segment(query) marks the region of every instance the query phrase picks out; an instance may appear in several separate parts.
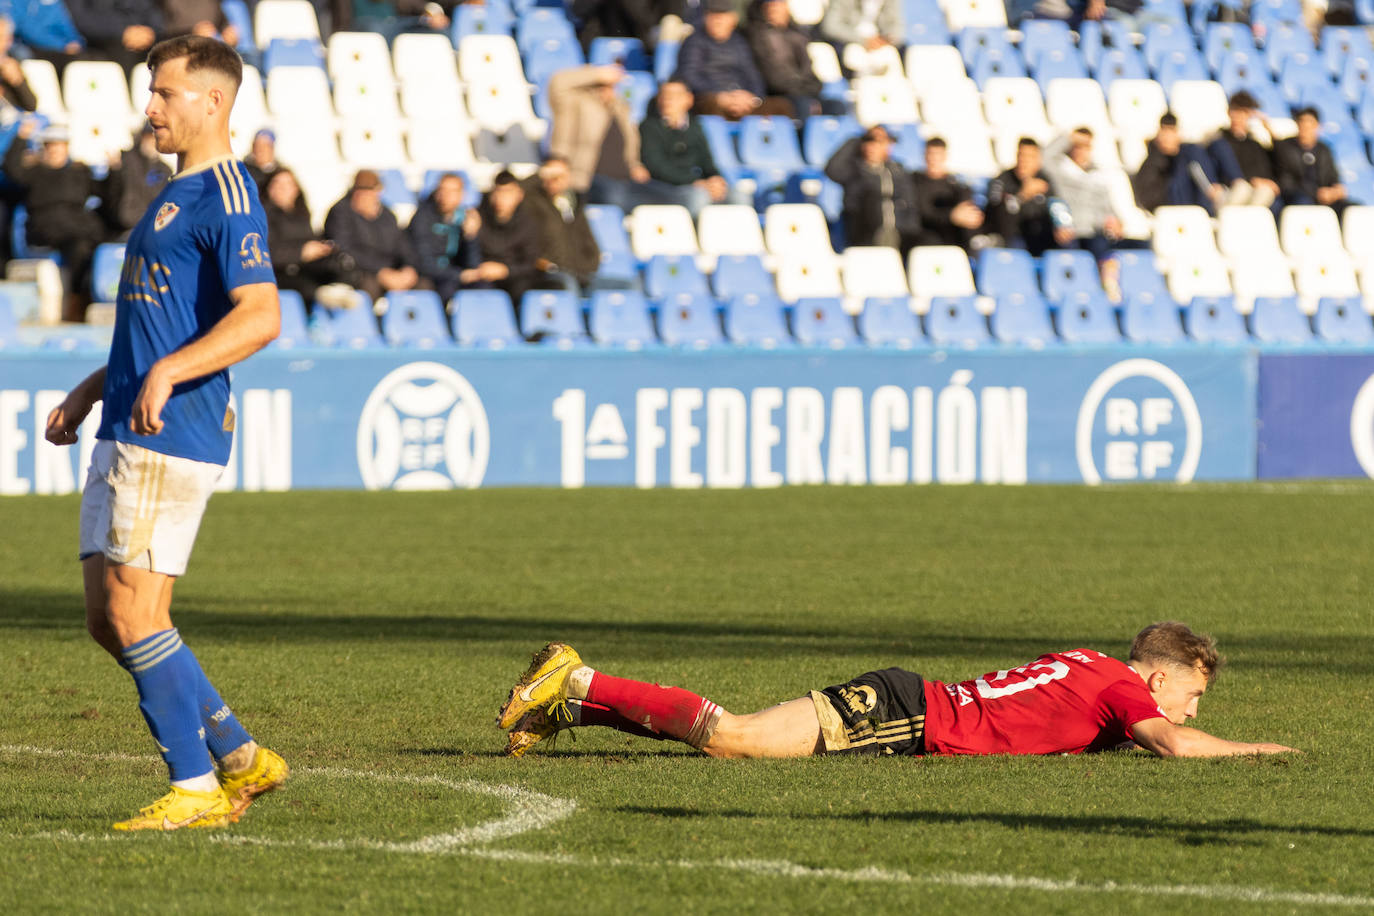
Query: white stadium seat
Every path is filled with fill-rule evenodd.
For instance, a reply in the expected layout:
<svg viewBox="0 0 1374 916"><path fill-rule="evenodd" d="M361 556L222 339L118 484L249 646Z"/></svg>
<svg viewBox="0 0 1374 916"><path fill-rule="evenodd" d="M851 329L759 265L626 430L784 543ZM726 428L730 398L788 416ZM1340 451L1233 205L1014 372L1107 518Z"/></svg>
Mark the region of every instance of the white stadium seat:
<svg viewBox="0 0 1374 916"><path fill-rule="evenodd" d="M1139 207L1135 198L1129 175L1123 170L1117 169L1107 172L1107 180L1112 208L1121 220L1123 225L1123 236L1129 239L1147 241L1151 238L1152 224L1150 215Z"/></svg>
<svg viewBox="0 0 1374 916"><path fill-rule="evenodd" d="M400 113L395 86L389 74L380 78L370 75L351 74L335 78L333 93L334 108L342 119L384 120L399 118Z"/></svg>
<svg viewBox="0 0 1374 916"><path fill-rule="evenodd" d="M471 138L464 125L449 119L435 118L411 119L409 125L407 146L410 161L420 168L446 170L452 168L463 168L475 160Z"/></svg>
<svg viewBox="0 0 1374 916"><path fill-rule="evenodd" d="M390 51L383 36L374 32L335 32L329 38L326 49L327 71L334 80L344 76L362 78L390 80L394 74Z"/></svg>
<svg viewBox="0 0 1374 916"><path fill-rule="evenodd" d="M766 209L764 220L764 237L768 251L775 256L782 256L790 251L833 252L825 213L815 204L804 203L800 204L773 204Z"/></svg>
<svg viewBox="0 0 1374 916"><path fill-rule="evenodd" d="M951 81L942 87L940 92L927 95L921 103L922 120L937 132L946 130L953 126L962 126L974 121L981 123L982 99L976 83L970 77Z"/></svg>
<svg viewBox="0 0 1374 916"><path fill-rule="evenodd" d="M368 121L358 120L344 122L339 129L339 140L343 161L365 167L384 169L405 167L408 160L402 140L404 125L398 120L377 119Z"/></svg>
<svg viewBox="0 0 1374 916"><path fill-rule="evenodd" d="M474 34L463 37L460 41L458 51L458 64L460 77L464 83L478 83L505 82L518 84L523 88L525 81L521 59L514 39L507 35L485 34Z"/></svg>
<svg viewBox="0 0 1374 916"><path fill-rule="evenodd" d="M808 42L807 48L808 54L814 75L824 84L828 84L845 79L835 48L827 42Z"/></svg>
<svg viewBox="0 0 1374 916"><path fill-rule="evenodd" d="M268 71L266 85L266 101L271 112L278 121L303 119L316 123L328 119L333 120L333 105L327 77L323 70L315 67L292 67L280 66Z"/></svg>
<svg viewBox="0 0 1374 916"><path fill-rule="evenodd" d="M1342 216L1344 248L1359 263L1374 263L1374 205L1354 205L1346 208Z"/></svg>
<svg viewBox="0 0 1374 916"><path fill-rule="evenodd" d="M1244 315L1253 312L1255 297L1289 296L1297 293L1292 272L1287 261L1260 254L1250 253L1231 260L1232 288L1237 311Z"/></svg>
<svg viewBox="0 0 1374 916"><path fill-rule="evenodd" d="M788 0L788 7L792 20L802 26L813 26L820 22L827 8L827 0Z"/></svg>
<svg viewBox="0 0 1374 916"><path fill-rule="evenodd" d="M122 66L108 61L73 61L67 65L62 78L63 96L66 108L71 113L85 113L123 116L127 121L133 112L128 83Z"/></svg>
<svg viewBox="0 0 1374 916"><path fill-rule="evenodd" d="M1330 249L1343 247L1340 227L1334 210L1326 206L1314 205L1288 205L1280 212L1280 239L1283 250L1298 263L1312 253L1319 254Z"/></svg>
<svg viewBox="0 0 1374 916"><path fill-rule="evenodd" d="M1040 138L1047 137L1052 129L1045 113L1042 95L1038 84L1030 78L994 78L987 80L982 91L982 108L986 122L999 132L1015 132Z"/></svg>
<svg viewBox="0 0 1374 916"><path fill-rule="evenodd" d="M1248 253L1261 253L1269 257L1286 259L1280 246L1277 228L1271 211L1267 207L1255 206L1225 206L1219 212L1216 240L1221 253L1231 258L1240 257Z"/></svg>
<svg viewBox="0 0 1374 916"><path fill-rule="evenodd" d="M870 76L853 79L856 116L861 125L868 127L879 124L915 123L918 119L916 101L911 85L903 78L895 76Z"/></svg>
<svg viewBox="0 0 1374 916"><path fill-rule="evenodd" d="M1188 252L1171 260L1167 273L1167 283L1172 299L1185 306L1196 296L1226 296L1232 293L1231 283L1226 264L1217 252L1201 249Z"/></svg>
<svg viewBox="0 0 1374 916"><path fill-rule="evenodd" d="M763 235L757 211L751 206L718 204L704 207L698 217L698 234L702 254L714 257L724 255L765 254L765 248Z"/></svg>
<svg viewBox="0 0 1374 916"><path fill-rule="evenodd" d="M690 213L685 207L676 205L643 205L634 208L630 215L631 228L630 235L632 252L642 262L657 254L676 255L696 255L699 251L695 229Z"/></svg>
<svg viewBox="0 0 1374 916"><path fill-rule="evenodd" d="M899 251L889 247L873 247L853 246L846 249L841 256L842 278L845 296L845 309L851 314L857 314L862 311L864 302L868 297L897 297L910 295L905 268Z"/></svg>
<svg viewBox="0 0 1374 916"><path fill-rule="evenodd" d="M1184 142L1197 143L1228 123L1226 92L1218 83L1211 81L1179 80L1172 85L1170 93L1170 108L1178 118L1179 133Z"/></svg>
<svg viewBox="0 0 1374 916"><path fill-rule="evenodd" d="M839 257L829 251L801 253L794 252L780 258L776 278L778 296L783 302L792 303L803 297L840 297L843 293Z"/></svg>
<svg viewBox="0 0 1374 916"><path fill-rule="evenodd" d="M70 113L68 124L70 137L69 153L72 159L92 165L106 165L111 155L129 148L133 143L127 114L115 112L107 113L84 111Z"/></svg>
<svg viewBox="0 0 1374 916"><path fill-rule="evenodd" d="M392 57L395 76L401 83L422 82L457 86L459 82L455 49L447 36L434 34L401 34L394 40Z"/></svg>
<svg viewBox="0 0 1374 916"><path fill-rule="evenodd" d="M1156 254L1166 265L1178 257L1194 253L1217 254L1216 242L1212 230L1210 219L1205 209L1197 206L1162 206L1154 211L1153 247Z"/></svg>
<svg viewBox="0 0 1374 916"><path fill-rule="evenodd" d="M957 296L976 295L976 288L967 253L961 248L954 246L919 246L911 250L908 265L909 285L918 311L923 313L928 310L930 298L940 296Z"/></svg>
<svg viewBox="0 0 1374 916"><path fill-rule="evenodd" d="M912 45L907 48L905 62L906 74L919 100L923 101L929 96L937 95L945 87L968 76L961 56L957 48L949 45Z"/></svg>
<svg viewBox="0 0 1374 916"><path fill-rule="evenodd" d="M994 27L1007 28L1006 8L1002 0L947 0L943 5L949 30L954 33L969 27Z"/></svg>
<svg viewBox="0 0 1374 916"><path fill-rule="evenodd" d="M1332 250L1306 258L1295 269L1295 284L1303 311L1312 315L1316 310L1318 300L1323 297L1346 297L1360 295L1360 288L1356 274L1355 264L1344 250Z"/></svg>
<svg viewBox="0 0 1374 916"><path fill-rule="evenodd" d="M1150 139L1157 133L1160 117L1170 108L1160 83L1153 80L1137 79L1118 79L1111 82L1107 90L1108 113L1118 135L1123 138L1140 139Z"/></svg>
<svg viewBox="0 0 1374 916"><path fill-rule="evenodd" d="M1045 95L1046 110L1049 121L1063 133L1085 126L1092 130L1097 141L1094 145L1115 140L1115 132L1108 113L1105 96L1099 83L1091 79L1055 79L1050 82Z"/></svg>
<svg viewBox="0 0 1374 916"><path fill-rule="evenodd" d="M39 59L29 59L21 62L21 68L26 81L36 97L38 113L54 118L61 116L67 112L56 70L53 64L48 61Z"/></svg>
<svg viewBox="0 0 1374 916"><path fill-rule="evenodd" d="M400 108L403 114L412 119L443 119L457 121L465 125L471 120L459 85L456 81L450 85L442 82L408 81L399 85Z"/></svg>
<svg viewBox="0 0 1374 916"><path fill-rule="evenodd" d="M523 82L476 82L468 87L467 107L475 124L502 134L512 125L525 123L535 119L530 97Z"/></svg>
<svg viewBox="0 0 1374 916"><path fill-rule="evenodd" d="M321 34L314 7L310 0L259 0L254 13L253 26L254 38L260 48L266 48L273 39L309 39L320 40Z"/></svg>
<svg viewBox="0 0 1374 916"><path fill-rule="evenodd" d="M949 172L959 175L982 178L993 178L1002 170L993 154L991 140L982 124L969 123L961 126L952 125L939 134L946 141L948 156L947 161Z"/></svg>

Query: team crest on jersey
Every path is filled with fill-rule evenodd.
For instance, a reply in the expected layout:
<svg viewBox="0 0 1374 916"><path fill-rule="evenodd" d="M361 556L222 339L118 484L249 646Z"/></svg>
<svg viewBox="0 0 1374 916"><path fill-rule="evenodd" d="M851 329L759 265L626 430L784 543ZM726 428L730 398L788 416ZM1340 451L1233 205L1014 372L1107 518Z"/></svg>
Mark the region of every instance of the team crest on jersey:
<svg viewBox="0 0 1374 916"><path fill-rule="evenodd" d="M180 209L178 205L171 202L167 202L162 205L155 216L154 225L155 231L159 231L165 228L177 215Z"/></svg>
<svg viewBox="0 0 1374 916"><path fill-rule="evenodd" d="M257 233L251 232L243 237L240 248L241 266L245 269L270 266L270 256L263 243L263 238Z"/></svg>

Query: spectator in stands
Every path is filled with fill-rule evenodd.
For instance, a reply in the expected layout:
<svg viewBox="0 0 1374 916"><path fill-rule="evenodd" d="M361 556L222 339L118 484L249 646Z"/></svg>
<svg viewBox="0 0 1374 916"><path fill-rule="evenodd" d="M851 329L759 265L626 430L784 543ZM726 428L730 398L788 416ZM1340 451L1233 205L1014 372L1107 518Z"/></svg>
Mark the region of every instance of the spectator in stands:
<svg viewBox="0 0 1374 916"><path fill-rule="evenodd" d="M63 0L30 0L21 4L9 3L5 11L13 18L15 38L29 49L33 57L50 61L61 72L67 63L85 50L85 41L73 23L69 12Z"/></svg>
<svg viewBox="0 0 1374 916"><path fill-rule="evenodd" d="M131 148L122 152L117 159L112 160L107 182L107 194L104 201L104 215L113 232L124 239L138 222L172 176L172 170L157 152L155 136L150 124L145 123Z"/></svg>
<svg viewBox="0 0 1374 916"><path fill-rule="evenodd" d="M462 206L465 189L463 177L455 173L446 173L440 178L433 192L420 203L410 221L407 229L418 256L417 264L421 275L431 281L445 303L464 285L464 273L469 274L469 284L477 278L471 273L481 261L477 238L482 223L477 211Z"/></svg>
<svg viewBox="0 0 1374 916"><path fill-rule="evenodd" d="M1331 206L1339 213L1350 204L1345 187L1341 182L1332 152L1327 144L1320 139L1320 119L1318 111L1311 106L1296 111L1297 136L1277 141L1274 146L1275 170L1284 205L1310 205L1315 204Z"/></svg>
<svg viewBox="0 0 1374 916"><path fill-rule="evenodd" d="M573 190L587 194L590 202L615 204L628 212L638 200L637 188L649 180L650 174L640 160L640 137L631 120L628 104L614 89L625 74L619 65L600 66L588 65L556 72L550 80L548 88L553 121L550 151L570 164Z"/></svg>
<svg viewBox="0 0 1374 916"><path fill-rule="evenodd" d="M0 95L6 103L24 112L33 112L37 106L37 99L28 84L19 61L9 54L14 42L15 29L13 21L0 15Z"/></svg>
<svg viewBox="0 0 1374 916"><path fill-rule="evenodd" d="M1072 229L1055 225L1051 210L1055 192L1047 174L1043 169L1043 154L1039 144L1034 138L1024 137L1018 141L1015 165L990 182L987 191L987 228L1001 239L999 243L1007 247L1025 249L1038 258L1048 249L1073 244L1074 236Z"/></svg>
<svg viewBox="0 0 1374 916"><path fill-rule="evenodd" d="M1241 90L1232 95L1228 103L1229 127L1221 131L1208 147L1208 151L1223 173L1235 175L1228 197L1228 204L1271 206L1278 197L1279 187L1276 180L1271 150L1250 135L1250 122L1257 118L1268 135L1273 137L1267 119L1259 109L1258 101L1247 91Z"/></svg>
<svg viewBox="0 0 1374 916"><path fill-rule="evenodd" d="M640 155L651 177L648 187L662 202L680 204L687 207L695 218L706 205L726 201L731 189L718 171L704 131L691 113L695 98L685 83L672 78L661 85L656 100L657 114L650 113L640 125Z"/></svg>
<svg viewBox="0 0 1374 916"><path fill-rule="evenodd" d="M921 229L916 245L953 245L967 250L984 221L984 213L973 201L972 189L949 172L947 165L948 151L946 142L941 137L932 137L925 144L925 170L912 174L919 209Z"/></svg>
<svg viewBox="0 0 1374 916"><path fill-rule="evenodd" d="M275 132L268 128L262 128L256 132L253 138L249 154L244 159L244 164L258 189L259 197L264 196L268 177L282 166L275 156Z"/></svg>
<svg viewBox="0 0 1374 916"><path fill-rule="evenodd" d="M312 309L317 301L329 307L342 308L354 307L358 300L352 288L358 279L352 257L338 250L334 243L320 238L313 228L311 216L293 172L283 166L272 172L261 189L264 211L268 228L268 244L277 282L280 287L300 293L308 308Z"/></svg>
<svg viewBox="0 0 1374 916"><path fill-rule="evenodd" d="M1182 142L1176 116L1167 111L1160 119L1157 135L1148 142L1147 155L1131 181L1137 203L1141 208L1152 212L1162 206L1201 206L1214 216L1226 198L1226 189L1221 181L1217 167L1205 149L1201 145Z"/></svg>
<svg viewBox="0 0 1374 916"><path fill-rule="evenodd" d="M545 159L538 173L521 182L524 193L524 205L538 228L539 248L535 266L570 291L581 293L590 287L600 263L600 251L578 196L571 189L571 175L567 161L555 155Z"/></svg>
<svg viewBox="0 0 1374 916"><path fill-rule="evenodd" d="M106 239L106 230L97 213L87 207L87 199L105 197L106 183L96 179L88 166L69 158L69 136L66 127L48 126L41 135L42 147L37 159L27 154L28 139L33 135L37 121L26 119L20 123L17 138L9 147L3 161L3 172L23 189L25 202L28 208L27 240L30 245L52 247L60 252L67 296L64 308L64 320L79 321L84 320L84 307L89 300L89 270L95 248Z"/></svg>
<svg viewBox="0 0 1374 916"><path fill-rule="evenodd" d="M399 226L394 216L381 202L382 182L376 171L364 169L357 172L349 193L329 210L324 226L326 239L332 240L338 250L350 256L358 269L357 287L376 299L391 291L432 288L432 284L420 275L416 267L418 257L408 235Z"/></svg>
<svg viewBox="0 0 1374 916"><path fill-rule="evenodd" d="M831 0L817 28L819 36L840 48L844 65L858 75L880 74L894 66L901 68L896 48L905 44L905 16L902 0Z"/></svg>
<svg viewBox="0 0 1374 916"><path fill-rule="evenodd" d="M1072 227L1074 237L1079 248L1092 252L1098 262L1104 285L1110 295L1118 298L1116 279L1119 274L1119 264L1110 257L1112 248L1123 240L1123 223L1112 206L1109 177L1093 164L1093 135L1088 127L1080 127L1051 143L1046 152L1045 169L1067 210L1065 224Z"/></svg>
<svg viewBox="0 0 1374 916"><path fill-rule="evenodd" d="M915 245L921 229L918 203L910 174L891 157L893 139L883 126L873 126L859 137L848 140L837 150L825 167L825 175L843 187L842 217L847 244L857 246L879 246L896 248L905 254Z"/></svg>
<svg viewBox="0 0 1374 916"><path fill-rule="evenodd" d="M767 95L767 87L755 63L748 42L736 29L739 19L732 0L706 0L702 28L692 33L682 44L679 52L677 77L687 85L695 96L697 113L719 115L735 121L748 114L793 116L793 105L785 98Z"/></svg>
<svg viewBox="0 0 1374 916"><path fill-rule="evenodd" d="M637 38L649 49L656 43L659 24L667 14L681 14L684 4L679 0L572 0L568 11L571 19L582 24L577 36L584 49L588 50L593 40L600 37L622 37Z"/></svg>
<svg viewBox="0 0 1374 916"><path fill-rule="evenodd" d="M225 17L219 0L161 0L163 19L163 37L173 37L186 34L192 34L219 39L233 48L238 42L238 30Z"/></svg>
<svg viewBox="0 0 1374 916"><path fill-rule="evenodd" d="M157 0L67 0L70 13L76 28L86 40L89 56L116 61L128 72L143 64L149 49L163 30L162 4Z"/></svg>
<svg viewBox="0 0 1374 916"><path fill-rule="evenodd" d="M810 34L792 22L787 0L755 0L749 7L746 36L756 63L764 79L767 95L788 98L797 117L824 114L844 114L845 106L841 100L819 98L823 84L814 72L807 48Z"/></svg>
<svg viewBox="0 0 1374 916"><path fill-rule="evenodd" d="M513 303L517 325L520 321L521 299L528 290L538 288L561 288L562 284L547 276L536 264L540 259L539 228L524 203L524 192L519 182L509 171L503 170L494 177L493 185L480 207L481 225L478 238L483 257L471 279L491 284L507 292Z"/></svg>
<svg viewBox="0 0 1374 916"><path fill-rule="evenodd" d="M400 34L408 32L436 32L445 33L450 29L452 9L457 5L453 0L393 0L346 0L336 6L334 27L339 30L363 31L380 33L390 41Z"/></svg>

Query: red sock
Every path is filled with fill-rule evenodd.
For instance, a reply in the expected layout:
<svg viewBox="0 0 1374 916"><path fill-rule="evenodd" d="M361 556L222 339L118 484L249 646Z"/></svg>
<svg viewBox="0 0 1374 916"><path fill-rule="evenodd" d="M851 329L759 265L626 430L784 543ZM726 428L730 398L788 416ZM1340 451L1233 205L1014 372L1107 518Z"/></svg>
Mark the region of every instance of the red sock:
<svg viewBox="0 0 1374 916"><path fill-rule="evenodd" d="M580 704L579 726L600 726L609 727L630 734L662 741L665 736L659 734L622 716L608 707L582 700Z"/></svg>
<svg viewBox="0 0 1374 916"><path fill-rule="evenodd" d="M597 671L591 679L585 700L600 706L607 707L624 718L662 736L679 739L699 748L708 741L720 714L720 707L700 696L683 689L618 678Z"/></svg>

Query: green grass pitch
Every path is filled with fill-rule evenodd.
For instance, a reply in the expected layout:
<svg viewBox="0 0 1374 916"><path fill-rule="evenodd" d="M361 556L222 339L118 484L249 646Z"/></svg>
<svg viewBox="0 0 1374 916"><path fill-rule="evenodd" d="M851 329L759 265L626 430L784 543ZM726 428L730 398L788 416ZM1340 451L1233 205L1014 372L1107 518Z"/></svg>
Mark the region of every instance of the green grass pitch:
<svg viewBox="0 0 1374 916"><path fill-rule="evenodd" d="M0 896L8 911L337 912L1108 912L1112 913L1374 911L1374 780L1369 733L1374 667L1374 486L1317 484L1265 487L795 489L757 492L497 491L431 494L223 494L213 499L187 576L178 584L173 619L247 727L290 760L296 775L227 830L115 837L108 825L161 794L164 779L127 677L84 636L73 497L0 500ZM1027 661L1043 651L1084 646L1121 656L1140 625L1171 617L1215 634L1231 664L1202 703L1199 725L1225 737L1273 740L1305 749L1300 757L1187 761L1128 754L1044 758L710 761L681 746L586 728L512 762L492 721L507 688L542 643L560 637L608 672L685 686L746 712L882 665L899 664L940 679L960 679Z"/></svg>

